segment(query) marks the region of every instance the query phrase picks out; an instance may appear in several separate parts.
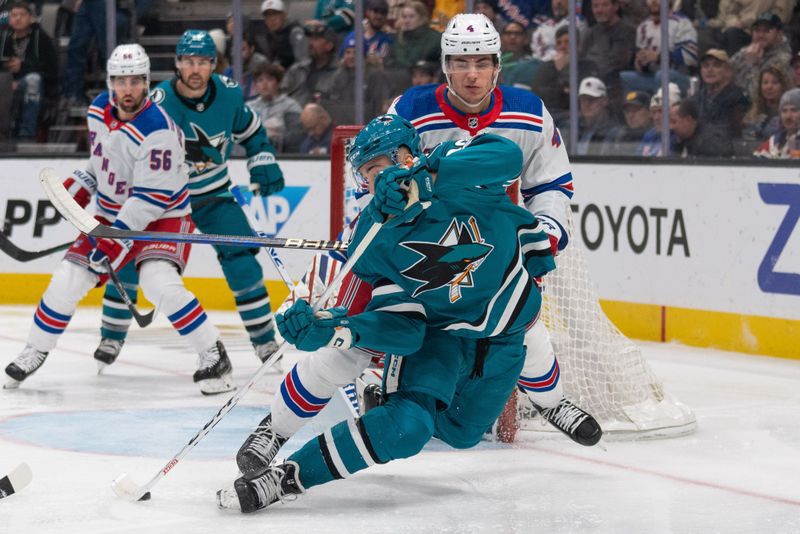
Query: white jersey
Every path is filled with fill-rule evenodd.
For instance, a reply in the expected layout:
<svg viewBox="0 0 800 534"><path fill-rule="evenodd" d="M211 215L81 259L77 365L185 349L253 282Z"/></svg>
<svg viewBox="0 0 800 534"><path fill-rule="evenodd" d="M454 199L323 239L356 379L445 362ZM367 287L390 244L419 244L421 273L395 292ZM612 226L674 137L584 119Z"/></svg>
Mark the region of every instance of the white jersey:
<svg viewBox="0 0 800 534"><path fill-rule="evenodd" d="M108 93L100 93L89 106L87 118L90 142L90 157L85 171L97 180L96 213L120 228L141 230L155 220L180 217L191 213L188 185L188 173L184 162L185 156L183 134L161 107L147 100L144 108L130 121L121 121L116 118L116 109L111 106Z"/></svg>
<svg viewBox="0 0 800 534"><path fill-rule="evenodd" d="M555 43L557 30L562 27L569 25L569 19L565 17L557 21L549 17L537 17L534 21L536 28L531 37L531 52L533 57L542 61L549 61L554 59L555 55ZM577 21L577 28L579 36L585 28L585 23L582 17L578 14Z"/></svg>
<svg viewBox="0 0 800 534"><path fill-rule="evenodd" d="M402 116L414 125L421 137L423 149L430 149L441 142L473 137L479 133L493 133L514 141L522 150L524 159L520 190L525 206L544 224L554 229L553 234L559 237L558 249L562 250L568 243L569 201L573 194L573 183L568 156L559 132L540 98L529 91L509 86L499 86L494 89L489 107L480 114L466 115L449 103L447 84L432 84L411 88L394 101L388 112Z"/></svg>
<svg viewBox="0 0 800 534"><path fill-rule="evenodd" d="M685 16L678 14L671 14L668 23L668 48L670 55L670 62L672 66L697 66L698 60L697 33L691 21ZM660 50L661 36L660 24L655 24L652 17L649 17L638 26L636 36L636 48L656 51Z"/></svg>

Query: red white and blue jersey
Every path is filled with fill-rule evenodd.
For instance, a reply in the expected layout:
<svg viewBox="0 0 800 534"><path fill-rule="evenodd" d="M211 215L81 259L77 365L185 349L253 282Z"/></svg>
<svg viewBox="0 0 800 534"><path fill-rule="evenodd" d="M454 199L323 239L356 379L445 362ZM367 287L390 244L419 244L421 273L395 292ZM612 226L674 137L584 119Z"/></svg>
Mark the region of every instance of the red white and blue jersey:
<svg viewBox="0 0 800 534"><path fill-rule="evenodd" d="M411 88L394 101L388 112L404 117L414 125L421 137L423 149L430 149L442 142L474 137L480 133L492 133L514 141L522 150L524 158L520 189L525 206L546 226L555 227L559 251L568 243L569 200L573 194L573 182L567 152L559 132L540 98L530 91L508 86L498 86L493 90L488 108L479 114L466 114L452 105L447 84L431 84Z"/></svg>
<svg viewBox="0 0 800 534"><path fill-rule="evenodd" d="M86 171L97 179L96 213L121 228L141 230L154 220L181 217L191 212L188 188L188 172L184 162L185 156L183 134L161 107L147 100L143 109L130 121L122 121L117 118L116 109L110 104L108 92L97 96L89 106L87 118L90 143L90 156Z"/></svg>

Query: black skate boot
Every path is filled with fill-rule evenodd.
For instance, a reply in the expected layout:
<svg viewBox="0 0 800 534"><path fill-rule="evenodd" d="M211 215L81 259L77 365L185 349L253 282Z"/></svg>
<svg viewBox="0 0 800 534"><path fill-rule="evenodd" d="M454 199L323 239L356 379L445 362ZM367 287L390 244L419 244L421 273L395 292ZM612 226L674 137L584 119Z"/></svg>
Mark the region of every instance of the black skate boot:
<svg viewBox="0 0 800 534"><path fill-rule="evenodd" d="M552 408L543 408L531 402L536 409L546 420L577 443L586 446L592 446L598 443L602 435L602 429L594 418L589 414L573 404L567 398L562 398L558 405Z"/></svg>
<svg viewBox="0 0 800 534"><path fill-rule="evenodd" d="M5 372L10 379L4 386L4 389L15 389L19 387L20 383L37 370L44 362L49 353L39 351L27 344L18 357L5 368Z"/></svg>
<svg viewBox="0 0 800 534"><path fill-rule="evenodd" d="M262 476L252 480L241 478L235 480L233 488L218 490L217 495L217 503L219 508L226 509L239 509L244 513L251 513L262 509L278 501L293 500L298 495L304 494L305 490L299 479L299 465L295 462L289 461L281 465L270 467Z"/></svg>
<svg viewBox="0 0 800 534"><path fill-rule="evenodd" d="M205 395L209 395L221 393L233 390L235 386L232 379L232 367L224 346L219 339L213 346L199 354L198 361L198 369L193 376L193 381L199 385L201 392Z"/></svg>
<svg viewBox="0 0 800 534"><path fill-rule="evenodd" d="M262 363L266 361L269 357L277 351L279 347L278 343L273 340L262 344L253 344L257 356Z"/></svg>
<svg viewBox="0 0 800 534"><path fill-rule="evenodd" d="M264 474L268 469L280 449L288 439L275 434L272 428L271 413L263 419L252 434L245 441L237 453L236 460L239 468L245 479L252 480Z"/></svg>
<svg viewBox="0 0 800 534"><path fill-rule="evenodd" d="M113 364L119 355L125 340L120 340L108 338L102 338L98 347L94 353L94 358L97 362L98 370L98 374L100 374L106 366Z"/></svg>

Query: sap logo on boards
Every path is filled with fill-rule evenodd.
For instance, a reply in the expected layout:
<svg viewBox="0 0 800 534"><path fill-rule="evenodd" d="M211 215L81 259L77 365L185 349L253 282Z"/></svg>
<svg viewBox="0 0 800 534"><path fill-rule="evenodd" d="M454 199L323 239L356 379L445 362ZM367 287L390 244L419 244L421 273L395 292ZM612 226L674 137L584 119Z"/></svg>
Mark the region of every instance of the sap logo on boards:
<svg viewBox="0 0 800 534"><path fill-rule="evenodd" d="M23 199L8 199L6 205L4 212L4 217L3 234L10 238L13 237L13 231L15 226L20 226L28 224L32 219L34 223L33 230L33 237L42 237L44 228L58 224L61 219L60 215L49 200L39 200L35 202L35 209L33 202Z"/></svg>
<svg viewBox="0 0 800 534"><path fill-rule="evenodd" d="M772 183L758 183L758 190L760 197L768 205L786 205L788 209L763 257L758 269L757 278L760 289L765 292L792 295L800 295L800 273L778 272L775 268L800 219L800 184Z"/></svg>
<svg viewBox="0 0 800 534"><path fill-rule="evenodd" d="M576 221L580 230L580 235L587 250L597 250L605 242L611 241L613 251L619 251L623 245L636 254L641 254L649 249L657 255L665 255L681 254L686 257L690 257L690 247L682 209L671 210L667 208L645 208L641 206L623 207L599 206L591 203L584 205L571 204L572 212L577 215Z"/></svg>
<svg viewBox="0 0 800 534"><path fill-rule="evenodd" d="M255 215L261 226L261 230L272 236L277 235L296 209L310 188L301 186L287 186L278 193L265 197L250 194L246 195Z"/></svg>

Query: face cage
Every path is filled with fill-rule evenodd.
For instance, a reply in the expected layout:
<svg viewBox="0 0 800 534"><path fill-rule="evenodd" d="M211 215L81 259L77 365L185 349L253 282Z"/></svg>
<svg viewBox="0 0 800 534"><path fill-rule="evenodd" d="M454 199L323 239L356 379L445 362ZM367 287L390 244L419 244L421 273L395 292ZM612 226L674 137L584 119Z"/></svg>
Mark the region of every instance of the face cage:
<svg viewBox="0 0 800 534"><path fill-rule="evenodd" d="M369 194L369 180L358 171L358 169L353 167L352 170L352 176L357 196L358 195ZM384 152L376 154L371 158L362 164L362 165L382 155L386 155L394 164L398 164L398 147L388 152Z"/></svg>
<svg viewBox="0 0 800 534"><path fill-rule="evenodd" d="M150 79L149 74L140 74L145 80L145 94L141 104L139 108L133 113L137 113L143 109L147 102L150 91ZM114 76L108 76L106 82L109 93L109 101L112 106L119 108L117 104L115 92L112 85L112 80Z"/></svg>

